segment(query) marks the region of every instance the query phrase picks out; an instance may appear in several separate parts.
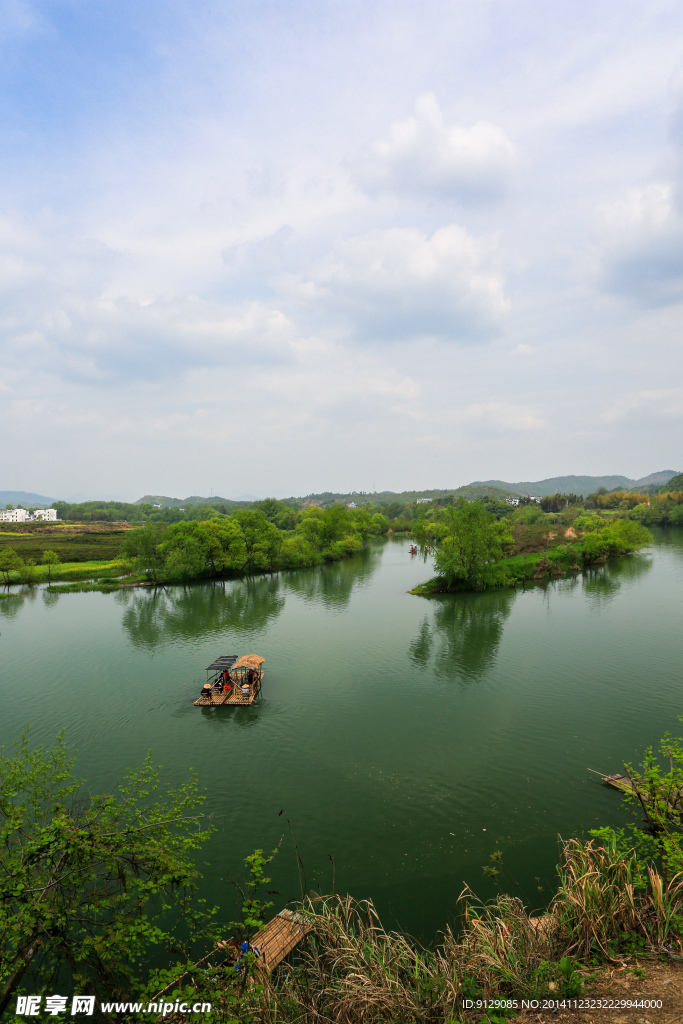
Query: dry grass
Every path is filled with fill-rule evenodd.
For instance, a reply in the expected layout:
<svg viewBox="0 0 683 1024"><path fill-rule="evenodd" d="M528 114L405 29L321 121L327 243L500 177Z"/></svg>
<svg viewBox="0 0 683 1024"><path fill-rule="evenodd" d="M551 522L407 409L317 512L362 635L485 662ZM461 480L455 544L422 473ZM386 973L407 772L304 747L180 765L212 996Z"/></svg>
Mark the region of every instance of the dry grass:
<svg viewBox="0 0 683 1024"><path fill-rule="evenodd" d="M304 909L314 923L314 937L298 962L281 972L276 990L270 989L280 1015L264 1019L295 1019L302 1022L336 1021L340 1024L373 1024L377 1022L421 1022L450 1020L455 1015L461 986L442 951L431 952L410 941L402 934L385 931L371 901L358 902L349 897L327 897L306 901ZM295 1007L296 1017L283 1017L282 1012Z"/></svg>
<svg viewBox="0 0 683 1024"><path fill-rule="evenodd" d="M683 910L683 879L676 877L668 886L651 867L641 868L634 853L621 854L609 846L573 840L564 844L560 869L561 886L542 920L532 918L520 900L503 894L490 906L477 902L468 889L463 894L464 928L458 937L448 928L439 947L429 951L404 935L384 930L372 902L332 896L307 900L302 909L314 926L306 946L294 963L283 965L274 976L265 974L260 996L259 1019L269 1024L277 1022L359 1024L432 1024L462 1019L462 998L473 995L535 997L566 991L567 973L587 958L624 959L624 939L643 953L682 951L678 930L683 922L675 915ZM575 973L570 983L581 983Z"/></svg>
<svg viewBox="0 0 683 1024"><path fill-rule="evenodd" d="M310 920L313 929L292 959L272 972L255 964L251 978L244 977L236 1004L233 985L224 989L225 1003L223 1017L213 992L217 1020L272 1024L451 1024L456 1021L482 1018L462 1009L465 998L570 998L581 994L581 971L590 960L590 972L598 962L622 965L627 958L666 954L680 961L683 950L683 878L677 876L667 885L651 866L639 864L635 852L621 853L607 843L570 841L563 844L559 889L544 916L533 919L520 900L506 894L484 906L467 889L461 896L465 924L459 936L447 928L440 945L430 951L401 933L385 931L372 902L337 896L307 898L298 910Z"/></svg>
<svg viewBox="0 0 683 1024"><path fill-rule="evenodd" d="M677 874L666 886L662 877L648 865L643 869L634 851L619 853L616 849L591 841L583 843L577 840L570 840L564 845L561 869L561 885L551 907L551 912L566 936L567 953L584 957L598 948L607 958L612 958L614 946L625 935L640 940L645 948L655 952L672 943L681 946L676 915L683 907L683 877Z"/></svg>

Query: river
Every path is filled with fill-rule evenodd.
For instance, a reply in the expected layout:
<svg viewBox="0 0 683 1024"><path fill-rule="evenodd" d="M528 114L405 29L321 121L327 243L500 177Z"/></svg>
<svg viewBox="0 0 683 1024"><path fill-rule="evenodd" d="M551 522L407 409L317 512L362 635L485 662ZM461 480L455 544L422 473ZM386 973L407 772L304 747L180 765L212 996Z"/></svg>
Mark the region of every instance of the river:
<svg viewBox="0 0 683 1024"><path fill-rule="evenodd" d="M428 598L411 597L406 591L431 575L430 566L410 557L406 540L379 541L347 562L270 577L151 590L52 595L37 587L0 601L0 666L3 710L0 742L9 745L29 721L34 742L51 743L60 728L78 752L77 770L93 791L111 791L127 766L139 763L150 750L168 784L181 783L193 767L209 793L207 807L220 825L207 854L205 894L233 910L232 878L240 875L243 858L256 847L282 846L272 869L276 908L300 893L292 832L310 890L335 890L374 899L385 924L429 940L455 916L457 898L466 882L485 899L496 890L482 869L496 849L503 854L502 883L538 907L553 892L559 839L627 820L620 796L600 783L589 770L615 771L667 731L682 731L683 530L658 530L650 550L575 577L518 590ZM206 666L218 655L253 653L266 657L262 703L250 708L194 708Z"/></svg>

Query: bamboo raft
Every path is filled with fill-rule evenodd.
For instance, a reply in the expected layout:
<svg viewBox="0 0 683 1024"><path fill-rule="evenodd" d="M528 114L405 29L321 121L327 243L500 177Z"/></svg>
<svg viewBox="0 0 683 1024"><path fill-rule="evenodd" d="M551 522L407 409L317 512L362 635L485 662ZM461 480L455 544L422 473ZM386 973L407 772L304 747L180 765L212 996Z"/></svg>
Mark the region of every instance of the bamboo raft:
<svg viewBox="0 0 683 1024"><path fill-rule="evenodd" d="M260 684L262 680L262 676L260 682L251 687L248 695L243 695L240 688L234 689L229 693L218 692L210 694L208 698L201 697L193 702L194 706L201 706L242 705L247 706L253 704L257 697L260 689Z"/></svg>
<svg viewBox="0 0 683 1024"><path fill-rule="evenodd" d="M278 966L305 936L311 931L313 926L304 915L285 909L278 914L257 933L251 941L251 945L260 951L259 965L271 970Z"/></svg>
<svg viewBox="0 0 683 1024"><path fill-rule="evenodd" d="M264 659L258 655L251 654L240 657L223 655L218 657L207 669L207 682L199 698L193 701L194 706L248 706L255 702L261 689L264 671L263 667ZM219 684L222 679L228 679L232 688L226 692ZM208 690L209 680L212 675L212 687Z"/></svg>
<svg viewBox="0 0 683 1024"><path fill-rule="evenodd" d="M612 775L603 775L602 778L605 783L624 792L631 793L633 790L633 785L629 777L618 774Z"/></svg>
<svg viewBox="0 0 683 1024"><path fill-rule="evenodd" d="M274 970L307 934L312 931L313 925L304 915L284 909L254 935L250 945L259 951L257 963L261 969ZM205 967L219 964L227 949L232 951L230 958L222 963L236 963L235 942L232 940L219 943L218 947L195 964L195 968ZM188 977L192 978L193 969L189 969L170 983L153 997L153 1002L158 1002L165 993ZM172 1014L163 1018L165 1021L184 1020L184 1017Z"/></svg>
<svg viewBox="0 0 683 1024"><path fill-rule="evenodd" d="M616 773L612 775L604 775L598 772L603 782L619 790L624 793L635 795L646 804L652 803L652 795L646 792L638 794L631 779L627 776ZM675 790L667 794L663 793L659 795L665 797L670 810L681 814L683 811L683 793L679 790Z"/></svg>

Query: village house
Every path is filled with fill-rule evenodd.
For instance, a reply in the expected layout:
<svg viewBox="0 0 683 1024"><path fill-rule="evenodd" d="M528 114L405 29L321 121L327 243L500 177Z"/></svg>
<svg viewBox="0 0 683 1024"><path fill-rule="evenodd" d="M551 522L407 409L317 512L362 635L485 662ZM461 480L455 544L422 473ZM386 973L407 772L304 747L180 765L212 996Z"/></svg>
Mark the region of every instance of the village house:
<svg viewBox="0 0 683 1024"><path fill-rule="evenodd" d="M48 509L37 509L29 511L23 508L18 508L14 509L0 509L0 522L22 522L45 521L57 521L57 510L52 508Z"/></svg>

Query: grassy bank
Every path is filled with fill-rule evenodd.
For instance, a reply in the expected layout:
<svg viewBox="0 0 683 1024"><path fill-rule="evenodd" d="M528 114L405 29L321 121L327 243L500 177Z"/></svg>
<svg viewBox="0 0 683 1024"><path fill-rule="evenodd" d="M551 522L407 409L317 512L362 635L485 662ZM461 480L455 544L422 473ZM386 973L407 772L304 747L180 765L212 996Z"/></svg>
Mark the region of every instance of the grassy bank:
<svg viewBox="0 0 683 1024"><path fill-rule="evenodd" d="M31 579L27 581L26 568L9 573L9 585L34 584L41 584L53 582L61 582L72 583L97 579L115 580L122 575L124 570L120 561L100 560L82 561L60 563L58 567L39 564L30 567Z"/></svg>
<svg viewBox="0 0 683 1024"><path fill-rule="evenodd" d="M578 572L583 568L581 544L568 544L558 548L541 552L529 552L513 555L491 565L486 587L514 587L530 582L561 577ZM410 593L424 596L441 593L465 592L480 588L473 586L466 580L458 581L450 587L442 577L435 577L412 589Z"/></svg>

